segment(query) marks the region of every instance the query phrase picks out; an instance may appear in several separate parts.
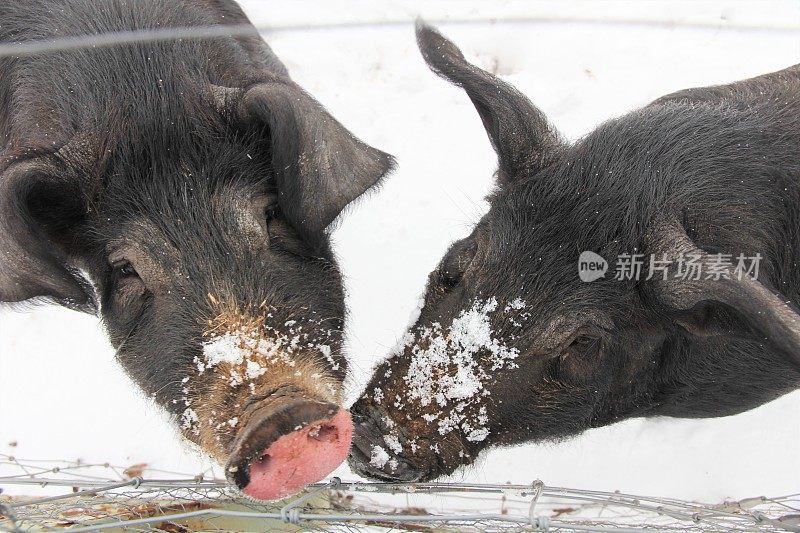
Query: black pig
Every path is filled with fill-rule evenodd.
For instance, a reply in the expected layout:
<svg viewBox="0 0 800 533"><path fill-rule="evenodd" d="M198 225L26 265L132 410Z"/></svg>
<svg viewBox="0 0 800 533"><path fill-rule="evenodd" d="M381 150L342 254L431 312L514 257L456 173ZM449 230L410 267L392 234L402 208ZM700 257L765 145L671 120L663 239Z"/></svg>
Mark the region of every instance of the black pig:
<svg viewBox="0 0 800 533"><path fill-rule="evenodd" d="M253 29L245 36L146 42L0 59L0 303L51 302L100 316L123 367L140 387L175 416L185 435L226 466L228 476L249 495L267 499L284 496L327 474L346 457L353 428L348 415L339 406L346 363L341 353L344 308L342 280L325 230L346 206L373 186L393 165L391 157L360 142L287 76L286 69ZM230 0L104 0L4 0L0 5L0 41L8 44L119 32L249 23L240 8Z"/></svg>
<svg viewBox="0 0 800 533"><path fill-rule="evenodd" d="M490 198L490 209L467 238L453 244L429 279L421 315L393 356L380 365L362 397L351 410L356 427L350 463L360 474L390 480L426 480L452 472L489 446L558 439L635 416L714 417L741 413L800 386L800 319L795 306L800 297L800 66L725 86L685 90L659 99L642 109L606 123L573 145L562 141L539 110L513 88L467 62L455 45L422 24L416 32L424 59L436 73L463 88L476 107L498 156L497 188ZM646 268L638 276L628 269L637 253ZM579 278L579 258L584 251L583 266L587 275Z"/></svg>

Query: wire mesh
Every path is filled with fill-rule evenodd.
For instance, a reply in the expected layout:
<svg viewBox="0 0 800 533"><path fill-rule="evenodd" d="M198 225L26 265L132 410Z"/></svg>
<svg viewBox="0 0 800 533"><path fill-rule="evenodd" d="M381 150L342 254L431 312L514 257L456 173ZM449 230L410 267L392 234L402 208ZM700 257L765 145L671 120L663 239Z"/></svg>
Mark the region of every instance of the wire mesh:
<svg viewBox="0 0 800 533"><path fill-rule="evenodd" d="M773 498L759 497L710 505L673 499L547 486L538 480L528 485L457 483L406 483L344 482L337 478L310 486L304 493L282 502L257 502L242 496L225 481L207 472L196 475L184 475L152 469L143 464L122 467L104 463L23 460L0 453L0 531L17 533L31 531L162 531L177 532L206 531L380 531L392 529L410 531L612 531L616 533L654 531L757 532L800 531L800 493Z"/></svg>

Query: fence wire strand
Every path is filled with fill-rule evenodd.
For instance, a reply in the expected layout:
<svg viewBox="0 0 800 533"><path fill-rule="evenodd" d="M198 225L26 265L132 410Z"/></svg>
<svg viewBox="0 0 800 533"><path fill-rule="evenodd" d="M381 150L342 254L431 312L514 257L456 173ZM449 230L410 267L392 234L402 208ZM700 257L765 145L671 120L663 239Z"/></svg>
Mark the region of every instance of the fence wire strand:
<svg viewBox="0 0 800 533"><path fill-rule="evenodd" d="M19 42L0 42L0 57L22 57L40 54L106 47L110 46L225 37L257 37L265 33L342 29L401 27L413 24L412 19L343 21L317 24L299 24L277 25L225 24L145 29L101 33L92 35L80 35ZM428 22L435 24L462 25L485 24L590 24L602 26L644 26L670 28L679 27L708 29L717 31L721 29L777 33L795 33L800 31L800 24L794 23L772 24L726 23L702 21L615 18L569 17L558 16L516 17L506 17L478 18L474 17L464 18L451 17L441 18L427 18Z"/></svg>
<svg viewBox="0 0 800 533"><path fill-rule="evenodd" d="M92 463L61 461L25 461L0 453L0 531L16 533L38 531L126 531L161 532L282 530L287 531L348 531L379 530L497 532L530 531L642 533L699 531L710 532L800 532L800 493L774 498L756 497L710 505L676 499L549 486L537 480L529 485L514 484L345 482L335 478L327 482L315 484L296 497L282 502L258 502L242 496L225 481L207 473L182 476L137 465L127 468L106 463Z"/></svg>

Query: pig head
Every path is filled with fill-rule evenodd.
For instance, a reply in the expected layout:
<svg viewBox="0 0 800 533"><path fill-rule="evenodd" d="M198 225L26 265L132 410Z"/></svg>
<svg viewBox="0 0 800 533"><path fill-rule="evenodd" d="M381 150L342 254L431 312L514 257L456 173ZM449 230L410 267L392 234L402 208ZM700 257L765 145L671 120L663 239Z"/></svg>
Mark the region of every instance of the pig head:
<svg viewBox="0 0 800 533"><path fill-rule="evenodd" d="M171 413L185 436L223 464L230 479L252 497L271 499L285 496L324 476L346 458L352 431L349 415L339 407L346 361L342 354L342 331L345 314L342 281L326 230L347 205L374 186L393 166L392 158L358 140L285 74L285 68L257 35L250 37L142 43L0 59L0 301L11 304L54 303L99 316L125 370L140 388ZM248 22L234 2L106 2L101 6L86 0L8 2L0 7L0 41L15 42L128 30Z"/></svg>
<svg viewBox="0 0 800 533"><path fill-rule="evenodd" d="M800 253L800 66L726 86L694 89L667 96L642 109L606 123L572 145L561 139L540 111L513 87L467 62L455 45L422 23L416 33L424 59L436 73L464 89L477 110L498 156L497 188L489 198L490 208L468 237L453 244L429 278L419 317L390 357L378 366L364 393L351 410L356 426L350 465L361 474L388 480L426 480L453 472L488 447L562 439L592 428L640 416L711 417L741 413L800 386L800 276L796 267ZM606 275L587 283L579 277L579 257L587 251L609 262ZM739 257L761 257L759 272L740 270ZM635 258L646 263L638 274L623 267ZM687 275L680 268L687 259L702 267ZM650 256L664 269L650 270Z"/></svg>

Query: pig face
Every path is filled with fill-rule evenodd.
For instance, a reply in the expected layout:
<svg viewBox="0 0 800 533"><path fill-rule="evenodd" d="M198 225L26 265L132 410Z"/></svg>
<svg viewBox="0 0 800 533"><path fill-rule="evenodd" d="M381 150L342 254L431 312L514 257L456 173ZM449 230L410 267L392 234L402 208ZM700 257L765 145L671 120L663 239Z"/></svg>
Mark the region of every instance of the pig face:
<svg viewBox="0 0 800 533"><path fill-rule="evenodd" d="M142 389L173 414L184 435L224 465L229 478L248 495L264 499L280 498L322 478L346 458L353 428L348 414L339 407L346 362L342 354L342 330L345 313L342 282L326 229L347 205L374 185L392 166L391 157L360 142L289 78L263 71L252 73L242 89L194 79L204 67L169 70L170 55L157 50L131 56L150 62L124 66L125 53L109 50L56 76L73 88L63 98L89 93L88 103L49 101L49 94L34 102L3 91L4 112L17 126L3 132L7 139L0 169L0 302L50 301L100 316L124 369ZM104 92L102 82L131 74L149 79L165 78L161 85L131 82L131 95L118 87ZM47 87L43 66L34 60L17 66L20 75ZM210 55L208 50L190 43L169 51L190 62ZM47 115L47 124L33 122L33 117ZM224 63L225 46L214 57ZM20 94L38 89L21 84ZM72 110L63 116L50 110Z"/></svg>
<svg viewBox="0 0 800 533"><path fill-rule="evenodd" d="M798 384L800 320L792 305L749 276L735 277L730 260L719 266L729 275L723 279L679 279L674 272L615 280L613 262L606 277L590 283L578 278L579 255L587 250L609 259L646 251L674 266L678 257L694 255L706 267L714 261L706 248L751 255L770 248L768 233L757 222L783 216L764 207L782 202L752 196L752 186L740 191L749 202L729 202L737 184L722 185L722 170L705 185L699 176L663 177L682 157L668 152L715 117L702 116L698 124L679 125L669 105L605 125L574 146L566 145L549 126L541 113L516 90L467 62L455 46L429 27L419 24L416 35L423 55L433 71L465 89L478 111L499 158L498 189L489 197L490 209L467 238L453 244L429 279L420 315L391 356L378 366L364 393L351 410L356 427L350 464L357 472L380 479L410 481L432 479L473 461L478 453L489 446L558 439L631 416L718 416L740 412L786 392ZM720 143L708 142L700 157L719 157L733 137L747 143L750 132L741 131L742 118L719 119ZM725 222L720 227L737 227L728 234L710 229L709 204ZM754 206L754 224L736 224L749 216L740 206ZM784 168L800 173L800 161L783 159ZM786 132L776 131L774 142L781 144ZM665 160L641 157L661 152ZM689 202L688 190L703 193ZM761 192L775 179L766 175ZM766 143L762 159L773 158ZM680 209L666 201L673 193ZM694 241L705 238L704 248Z"/></svg>
<svg viewBox="0 0 800 533"><path fill-rule="evenodd" d="M576 283L577 248L556 245L570 230L568 217L557 212L535 212L514 187L492 197L492 207L467 238L454 244L429 278L420 315L392 356L378 366L362 398L351 408L357 429L350 463L360 472L373 477L408 481L433 478L472 462L478 453L489 445L513 444L530 439L531 434L554 438L574 434L597 423L597 405L648 366L637 367L623 355L638 340L640 349L656 350L661 331L648 326L642 312L636 321L630 318L643 303L621 284Z"/></svg>

